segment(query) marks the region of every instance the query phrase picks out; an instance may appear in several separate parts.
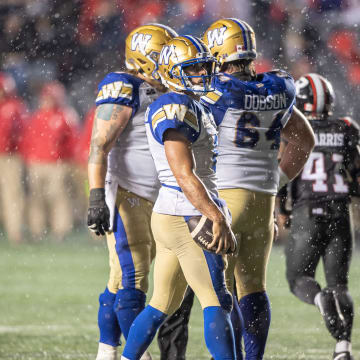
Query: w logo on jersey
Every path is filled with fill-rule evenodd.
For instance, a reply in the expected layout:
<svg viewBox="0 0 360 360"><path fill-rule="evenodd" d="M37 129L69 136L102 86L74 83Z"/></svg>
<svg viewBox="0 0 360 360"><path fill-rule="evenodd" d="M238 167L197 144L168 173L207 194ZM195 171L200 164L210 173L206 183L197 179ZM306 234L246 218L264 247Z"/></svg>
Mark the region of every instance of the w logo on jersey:
<svg viewBox="0 0 360 360"><path fill-rule="evenodd" d="M175 53L175 46L173 45L169 46L164 46L161 51L159 58L159 65L169 65L170 56Z"/></svg>
<svg viewBox="0 0 360 360"><path fill-rule="evenodd" d="M132 37L131 44L131 49L132 51L136 51L137 48L139 48L140 52L144 54L145 54L146 47L148 43L152 37L152 35L148 34L139 33L135 33Z"/></svg>
<svg viewBox="0 0 360 360"><path fill-rule="evenodd" d="M215 41L217 46L223 45L224 41L224 34L227 29L227 27L223 27L208 31L207 36L208 43L208 47L211 48L215 45Z"/></svg>

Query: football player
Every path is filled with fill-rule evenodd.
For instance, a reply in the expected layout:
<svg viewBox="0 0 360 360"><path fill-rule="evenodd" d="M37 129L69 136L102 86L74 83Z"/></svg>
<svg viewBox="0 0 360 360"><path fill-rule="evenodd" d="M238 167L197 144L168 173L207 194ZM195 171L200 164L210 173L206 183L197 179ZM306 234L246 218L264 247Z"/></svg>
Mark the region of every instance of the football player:
<svg viewBox="0 0 360 360"><path fill-rule="evenodd" d="M336 344L333 359L340 360L353 360L351 353L351 335L354 313L353 301L348 289L348 279L352 248L352 228L349 211L351 180L357 185L360 178L360 166L359 145L360 139L359 126L348 117L337 119L333 117L334 93L331 83L319 74L305 74L296 83L297 93L296 97L298 106L308 119L315 133L316 145L303 170L288 187L292 203L290 236L286 246L286 273L291 292L301 300L318 307L329 332L336 340ZM323 260L326 283L323 289L315 279L315 272L320 260ZM281 213L289 215L282 205Z"/></svg>
<svg viewBox="0 0 360 360"><path fill-rule="evenodd" d="M283 71L274 71L256 75L254 61L257 56L255 34L250 25L243 21L229 18L216 21L205 32L203 40L218 61L220 73L215 78L214 84L215 90L203 96L202 100L210 109L218 126L219 148L217 167L219 194L226 202L233 216L232 228L240 243L238 255L229 259L228 276L229 289L233 288L233 269L235 265L235 275L239 304L244 323L243 331L246 359L262 359L264 353L271 317L270 305L266 290L266 270L274 234L274 210L275 196L279 188L292 179L301 171L314 145L314 135L306 118L294 107L295 97L295 85L291 76ZM280 136L288 141L280 165L277 160ZM242 358L240 346L236 347L238 358ZM235 342L240 345L240 338Z"/></svg>
<svg viewBox="0 0 360 360"><path fill-rule="evenodd" d="M99 297L98 325L100 330L100 339L97 360L115 360L121 332L127 338L130 326L137 314L143 310L148 286L148 274L154 254L153 239L150 227L151 212L159 187L156 170L149 149L145 131L144 116L147 106L166 90L160 80L157 61L161 48L168 40L177 35L171 28L158 24L150 24L135 29L127 36L125 56L127 72L116 72L108 74L100 83L96 103L97 107L93 127L88 165L90 192L88 215L88 226L97 236L106 234L109 253L110 274L106 289Z"/></svg>
<svg viewBox="0 0 360 360"><path fill-rule="evenodd" d="M156 244L156 254L154 272L154 292L149 304L138 316L131 327L122 358L126 360L137 360L150 344L157 330L168 314L172 313L180 306L188 283L193 289L203 308L205 340L208 348L214 359L236 359L233 334L229 313L232 306L232 298L225 285L224 276L224 261L221 253L234 250L235 244L222 202L218 197L215 169L216 157L216 128L212 116L197 100L198 95L210 90L209 84L215 61L202 41L192 36L182 36L170 40L162 49L159 60L159 70L164 84L173 91L161 96L149 106L146 118L146 129L151 153L154 160L161 186L153 211L151 224ZM192 216L198 216L202 214L212 221L213 242L206 248L216 247L216 253L205 250L195 243L189 231L187 223Z"/></svg>

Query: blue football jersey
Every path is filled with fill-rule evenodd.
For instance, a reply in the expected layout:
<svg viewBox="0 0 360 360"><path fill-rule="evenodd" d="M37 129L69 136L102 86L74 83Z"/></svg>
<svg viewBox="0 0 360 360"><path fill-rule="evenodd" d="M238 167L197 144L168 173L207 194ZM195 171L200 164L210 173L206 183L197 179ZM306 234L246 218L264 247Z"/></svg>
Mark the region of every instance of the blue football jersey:
<svg viewBox="0 0 360 360"><path fill-rule="evenodd" d="M242 188L269 193L276 194L279 180L277 156L280 142L280 131L286 124L291 114L295 101L295 86L294 81L290 75L282 71L274 71L258 75L255 81L243 81L233 76L226 74L220 74L215 77L214 84L215 91L207 94L201 98L202 103L210 109L218 126L219 135L219 154L217 166L217 172L219 189L234 188Z"/></svg>
<svg viewBox="0 0 360 360"><path fill-rule="evenodd" d="M99 83L96 104L98 106L102 104L113 104L127 106L132 108L132 115L126 127L117 139L115 144L108 155L108 162L107 181L112 183L116 182L121 187L151 201L155 201L158 191L160 185L157 178L157 173L149 150L144 123L145 113L148 105L162 94L146 82L133 75L121 72L118 73L110 73Z"/></svg>
<svg viewBox="0 0 360 360"><path fill-rule="evenodd" d="M163 214L187 216L188 215L200 215L200 213L187 199L181 190L171 170L166 157L164 146L164 133L169 129L174 129L184 135L192 145L192 150L195 161L195 172L204 184L211 195L216 199L217 193L215 168L217 152L216 148L217 138L216 126L211 113L202 106L199 102L184 94L176 93L173 92L162 95L154 102L149 106L146 117L146 128L151 154L152 154L161 184L159 195L154 206L154 211Z"/></svg>

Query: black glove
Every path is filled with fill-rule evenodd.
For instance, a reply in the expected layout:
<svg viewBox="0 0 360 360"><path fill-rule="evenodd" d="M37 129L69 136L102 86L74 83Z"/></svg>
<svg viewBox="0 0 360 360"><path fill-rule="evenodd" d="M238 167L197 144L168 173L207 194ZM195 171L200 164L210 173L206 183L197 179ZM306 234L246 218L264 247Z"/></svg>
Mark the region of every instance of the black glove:
<svg viewBox="0 0 360 360"><path fill-rule="evenodd" d="M105 192L104 188L98 188L90 190L88 214L87 222L89 230L93 232L98 236L105 235L105 232L109 230L110 213L107 205L105 201Z"/></svg>

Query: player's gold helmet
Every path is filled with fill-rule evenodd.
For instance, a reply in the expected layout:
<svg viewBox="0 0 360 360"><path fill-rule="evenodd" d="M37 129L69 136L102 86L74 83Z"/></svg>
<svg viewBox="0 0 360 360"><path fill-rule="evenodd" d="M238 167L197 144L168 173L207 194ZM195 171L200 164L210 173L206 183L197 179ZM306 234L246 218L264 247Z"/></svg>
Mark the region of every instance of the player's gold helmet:
<svg viewBox="0 0 360 360"><path fill-rule="evenodd" d="M148 78L157 80L161 80L158 73L158 59L162 46L172 38L178 36L174 30L167 26L160 24L155 24L155 23L138 27L127 36L125 43L125 59L126 67L130 70L134 70L138 71Z"/></svg>
<svg viewBox="0 0 360 360"><path fill-rule="evenodd" d="M159 71L163 84L172 90L179 91L189 91L201 93L212 91L211 86L211 81L215 68L216 60L211 54L209 50L203 42L198 38L188 35L180 36L172 39L162 48L159 59ZM196 64L204 65L203 67L206 71L206 75L188 75L186 72L186 67ZM192 83L191 78L201 78L201 83L196 85Z"/></svg>
<svg viewBox="0 0 360 360"><path fill-rule="evenodd" d="M255 33L250 25L243 21L233 18L225 18L227 19L222 19L215 22L205 31L203 38L204 43L206 44L211 52L216 58L220 66L227 62L244 59L253 59L257 58Z"/></svg>

